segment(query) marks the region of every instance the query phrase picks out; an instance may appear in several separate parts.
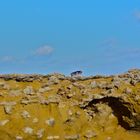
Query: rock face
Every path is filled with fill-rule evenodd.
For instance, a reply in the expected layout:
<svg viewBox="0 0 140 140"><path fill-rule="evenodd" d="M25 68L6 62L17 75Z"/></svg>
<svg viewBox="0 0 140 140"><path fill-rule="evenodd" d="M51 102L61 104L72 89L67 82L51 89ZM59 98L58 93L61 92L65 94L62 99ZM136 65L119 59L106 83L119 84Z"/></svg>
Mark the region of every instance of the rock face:
<svg viewBox="0 0 140 140"><path fill-rule="evenodd" d="M38 139L45 140L111 140L140 140L140 70L134 69L120 75L104 76L97 75L97 76L74 78L65 76L60 74L40 75L0 75L0 140L34 140Z"/></svg>

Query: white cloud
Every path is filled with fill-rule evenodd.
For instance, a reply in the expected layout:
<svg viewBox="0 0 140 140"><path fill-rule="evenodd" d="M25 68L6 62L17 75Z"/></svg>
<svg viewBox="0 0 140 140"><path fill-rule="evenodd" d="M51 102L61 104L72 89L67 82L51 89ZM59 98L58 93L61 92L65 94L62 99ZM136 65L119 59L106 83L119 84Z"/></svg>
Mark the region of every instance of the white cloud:
<svg viewBox="0 0 140 140"><path fill-rule="evenodd" d="M40 47L36 50L34 52L35 55L40 56L44 56L52 53L54 49L51 47L47 45Z"/></svg>
<svg viewBox="0 0 140 140"><path fill-rule="evenodd" d="M140 10L136 10L134 13L135 18L138 20L140 20Z"/></svg>
<svg viewBox="0 0 140 140"><path fill-rule="evenodd" d="M0 58L0 61L3 62L12 62L16 59L14 57L10 56L2 56L4 57Z"/></svg>
<svg viewBox="0 0 140 140"><path fill-rule="evenodd" d="M117 39L113 38L109 38L111 39L107 39L103 41L100 45L100 46L105 47L113 47L117 45L118 43Z"/></svg>

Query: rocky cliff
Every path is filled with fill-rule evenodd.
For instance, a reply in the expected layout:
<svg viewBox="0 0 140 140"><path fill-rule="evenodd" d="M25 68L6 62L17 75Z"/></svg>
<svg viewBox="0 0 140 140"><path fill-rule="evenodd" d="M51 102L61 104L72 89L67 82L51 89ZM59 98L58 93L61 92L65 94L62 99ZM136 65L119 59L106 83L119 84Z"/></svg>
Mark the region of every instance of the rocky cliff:
<svg viewBox="0 0 140 140"><path fill-rule="evenodd" d="M0 75L0 140L140 140L140 70L134 69L120 75L104 76L80 77L75 78L67 77L61 74L39 75Z"/></svg>

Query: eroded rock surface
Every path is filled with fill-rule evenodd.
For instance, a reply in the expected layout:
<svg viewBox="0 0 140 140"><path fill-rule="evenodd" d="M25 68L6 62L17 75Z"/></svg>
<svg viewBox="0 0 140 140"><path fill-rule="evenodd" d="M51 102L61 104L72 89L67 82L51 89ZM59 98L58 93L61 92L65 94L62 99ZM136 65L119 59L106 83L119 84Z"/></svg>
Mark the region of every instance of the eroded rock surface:
<svg viewBox="0 0 140 140"><path fill-rule="evenodd" d="M96 76L71 78L57 73L48 75L0 75L0 140L34 140L38 139L45 140L127 140L140 140L140 70L134 69L120 75L104 76L98 75Z"/></svg>

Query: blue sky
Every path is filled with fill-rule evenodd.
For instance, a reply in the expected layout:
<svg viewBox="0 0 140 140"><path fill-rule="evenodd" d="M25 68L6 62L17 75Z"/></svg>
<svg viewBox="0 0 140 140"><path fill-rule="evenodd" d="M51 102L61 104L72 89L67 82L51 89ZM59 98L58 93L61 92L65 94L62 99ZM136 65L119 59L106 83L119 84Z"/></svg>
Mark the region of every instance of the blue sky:
<svg viewBox="0 0 140 140"><path fill-rule="evenodd" d="M85 75L102 74L114 74L126 71L131 68L140 68L140 1L138 0L98 0L26 0L4 0L0 2L0 73L41 73L46 74L56 72L67 74L76 70L83 70Z"/></svg>

